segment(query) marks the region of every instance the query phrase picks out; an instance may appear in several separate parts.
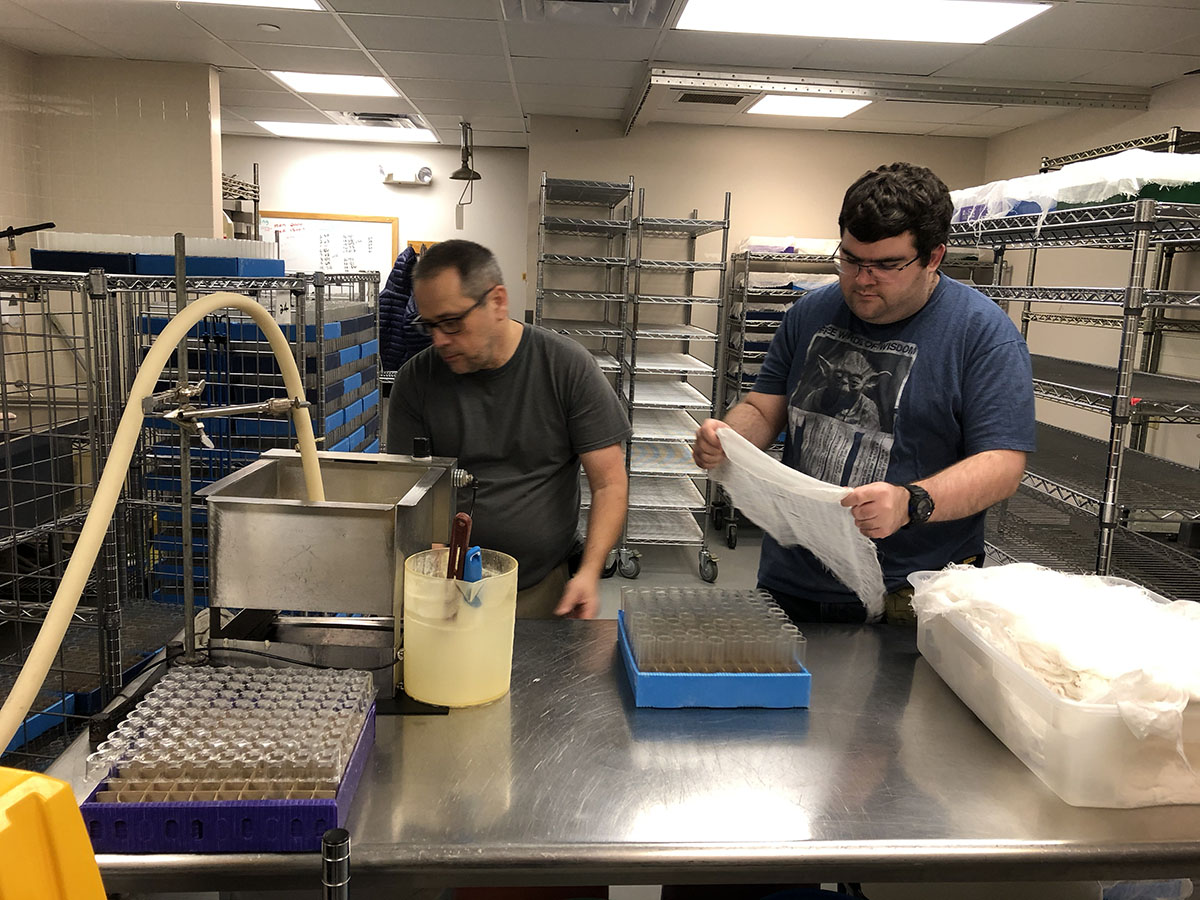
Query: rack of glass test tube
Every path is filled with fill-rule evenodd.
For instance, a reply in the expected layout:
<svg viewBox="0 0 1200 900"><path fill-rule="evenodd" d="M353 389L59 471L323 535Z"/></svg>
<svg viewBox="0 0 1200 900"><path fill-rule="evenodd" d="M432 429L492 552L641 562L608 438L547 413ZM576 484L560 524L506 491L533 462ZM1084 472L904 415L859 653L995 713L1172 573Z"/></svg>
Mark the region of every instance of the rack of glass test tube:
<svg viewBox="0 0 1200 900"><path fill-rule="evenodd" d="M619 648L639 707L806 707L809 701L811 677L804 665L807 640L766 592L681 588L660 589L623 587L618 623Z"/></svg>
<svg viewBox="0 0 1200 900"><path fill-rule="evenodd" d="M370 673L355 671L197 666L173 668L87 760L89 779L104 779L81 807L97 852L307 851L319 849L323 831L343 823L374 734L374 689Z"/></svg>

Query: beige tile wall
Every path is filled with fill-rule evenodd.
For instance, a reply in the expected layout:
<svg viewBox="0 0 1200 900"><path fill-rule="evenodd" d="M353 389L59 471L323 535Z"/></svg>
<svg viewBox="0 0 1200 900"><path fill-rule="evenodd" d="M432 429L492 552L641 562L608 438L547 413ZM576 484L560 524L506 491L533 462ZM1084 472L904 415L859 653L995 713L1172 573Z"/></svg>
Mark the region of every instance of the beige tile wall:
<svg viewBox="0 0 1200 900"><path fill-rule="evenodd" d="M32 105L35 56L0 43L0 229L34 224L44 219L44 198L38 173L38 157ZM18 263L28 265L28 248L33 242L28 238L17 238ZM8 265L7 241L0 244L0 265Z"/></svg>

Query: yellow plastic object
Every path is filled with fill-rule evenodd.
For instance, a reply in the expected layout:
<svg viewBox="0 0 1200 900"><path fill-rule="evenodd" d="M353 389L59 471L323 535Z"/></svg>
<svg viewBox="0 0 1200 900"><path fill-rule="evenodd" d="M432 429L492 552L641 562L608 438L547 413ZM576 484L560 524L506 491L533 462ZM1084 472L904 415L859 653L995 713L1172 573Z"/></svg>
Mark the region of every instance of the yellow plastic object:
<svg viewBox="0 0 1200 900"><path fill-rule="evenodd" d="M28 900L33 897L48 900L105 900L105 893L81 814L68 784L43 775L10 768L0 769L0 900Z"/></svg>

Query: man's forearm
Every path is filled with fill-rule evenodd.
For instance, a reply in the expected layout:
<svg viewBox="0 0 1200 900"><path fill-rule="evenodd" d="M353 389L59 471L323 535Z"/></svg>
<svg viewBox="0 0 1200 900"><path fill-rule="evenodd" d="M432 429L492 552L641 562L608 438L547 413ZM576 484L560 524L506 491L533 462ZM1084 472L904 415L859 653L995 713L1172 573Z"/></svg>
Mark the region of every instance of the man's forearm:
<svg viewBox="0 0 1200 900"><path fill-rule="evenodd" d="M598 579L601 575L608 555L619 539L623 528L628 497L627 482L622 481L604 485L593 490L588 522L584 553L579 572Z"/></svg>
<svg viewBox="0 0 1200 900"><path fill-rule="evenodd" d="M927 490L934 500L935 508L930 520L937 522L965 518L979 512L1012 495L1019 485L1025 466L1026 453L1020 451L1008 450L991 450L972 455L928 478L922 479L915 483Z"/></svg>
<svg viewBox="0 0 1200 900"><path fill-rule="evenodd" d="M738 433L760 449L764 450L774 443L782 427L782 423L777 425L769 420L759 408L749 402L743 401L731 409L723 420Z"/></svg>

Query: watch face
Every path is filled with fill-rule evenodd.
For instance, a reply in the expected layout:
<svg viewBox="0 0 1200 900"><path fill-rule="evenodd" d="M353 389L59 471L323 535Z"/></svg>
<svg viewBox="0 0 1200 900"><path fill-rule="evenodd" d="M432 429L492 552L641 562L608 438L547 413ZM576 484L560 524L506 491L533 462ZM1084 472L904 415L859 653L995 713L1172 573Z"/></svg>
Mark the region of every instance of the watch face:
<svg viewBox="0 0 1200 900"><path fill-rule="evenodd" d="M918 500L916 504L916 518L922 522L927 521L933 510L933 502L927 497L923 497Z"/></svg>

